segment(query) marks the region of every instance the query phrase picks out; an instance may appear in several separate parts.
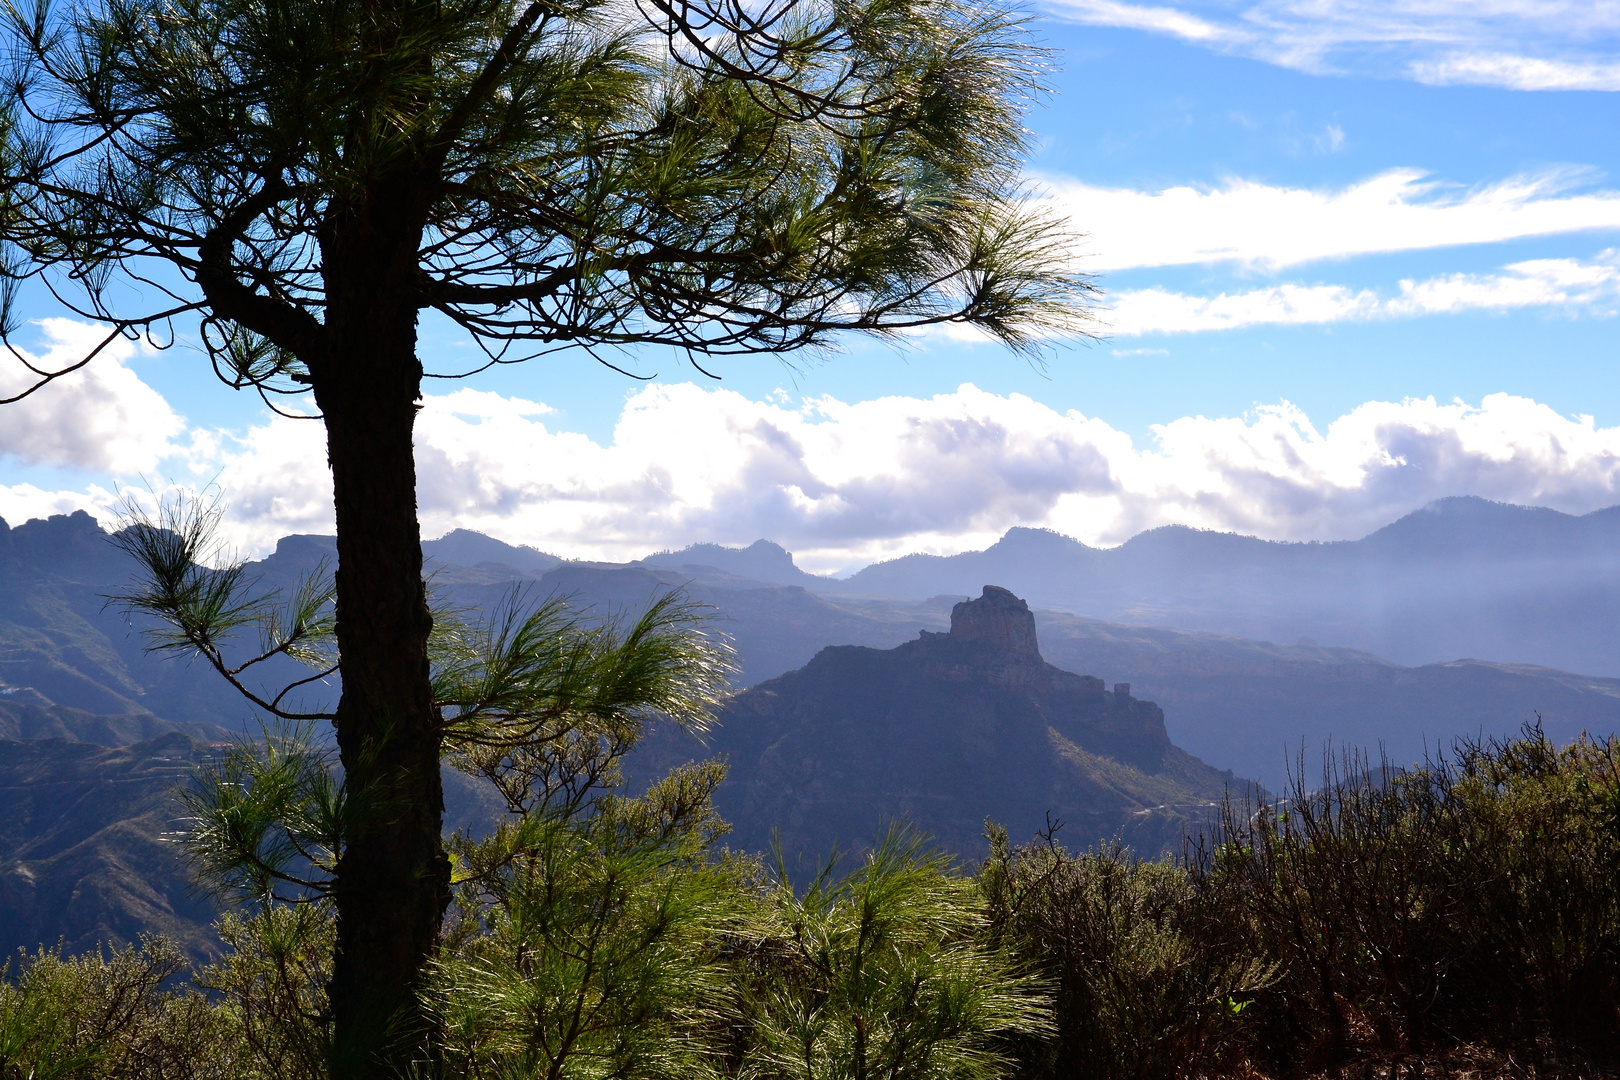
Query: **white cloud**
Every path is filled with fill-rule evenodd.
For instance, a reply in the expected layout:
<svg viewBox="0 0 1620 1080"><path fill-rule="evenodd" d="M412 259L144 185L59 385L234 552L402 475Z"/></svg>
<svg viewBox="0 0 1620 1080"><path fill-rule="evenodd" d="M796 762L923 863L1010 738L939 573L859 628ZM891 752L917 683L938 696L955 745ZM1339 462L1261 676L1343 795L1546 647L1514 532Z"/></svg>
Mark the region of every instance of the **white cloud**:
<svg viewBox="0 0 1620 1080"><path fill-rule="evenodd" d="M1620 191L1575 192L1571 189L1591 177L1589 171L1567 168L1517 176L1483 187L1464 190L1432 180L1421 169L1392 169L1338 190L1287 188L1238 179L1213 188L1176 187L1154 192L1094 186L1066 178L1043 177L1039 182L1056 210L1087 234L1081 249L1081 265L1090 272L1230 261L1272 270L1328 259L1486 243L1587 231L1620 229Z"/></svg>
<svg viewBox="0 0 1620 1080"><path fill-rule="evenodd" d="M1620 4L1613 0L1364 0L1256 0L1238 7L1220 0L1187 0L1175 5L1141 5L1108 0L1047 0L1046 7L1058 16L1084 23L1144 30L1314 74L1344 73L1403 77L1437 85L1470 84L1525 90L1620 90Z"/></svg>
<svg viewBox="0 0 1620 1080"><path fill-rule="evenodd" d="M1240 29L1209 21L1178 8L1121 3L1114 0L1082 0L1077 3L1060 3L1052 5L1060 11L1068 12L1085 22L1160 33L1195 42L1220 45L1239 45L1249 41L1249 35Z"/></svg>
<svg viewBox="0 0 1620 1080"><path fill-rule="evenodd" d="M1410 316L1547 307L1609 315L1620 305L1620 255L1611 249L1592 261L1573 259L1539 259L1510 264L1495 274L1450 274L1421 281L1401 280L1398 295L1382 296L1375 291L1330 284L1315 285L1283 284L1212 296L1192 296L1158 288L1125 291L1113 296L1103 319L1112 333L1123 336L1226 330L1258 325L1301 325Z"/></svg>
<svg viewBox="0 0 1620 1080"><path fill-rule="evenodd" d="M1598 429L1590 416L1571 419L1531 400L1494 394L1476 405L1418 400L1367 403L1321 429L1286 402L1229 418L1186 417L1158 427L1145 447L1100 419L1055 410L1022 395L996 396L969 385L931 398L888 397L851 404L827 397L799 401L781 390L757 402L733 392L683 384L647 386L628 399L609 444L555 428L552 409L537 402L469 389L425 398L416 431L420 513L428 537L462 526L573 557L624 559L699 540L744 544L764 535L795 550L806 567L831 571L914 550L946 552L985 545L1014 525L1048 526L1092 543L1115 543L1154 525L1177 523L1295 540L1359 535L1439 496L1467 494L1581 511L1620 502L1620 428ZM1244 320L1305 321L1553 303L1613 303L1620 294L1620 255L1594 261L1552 260L1519 263L1495 275L1455 275L1404 284L1389 298L1330 286L1284 287L1206 300L1136 294L1133 318L1192 328L1237 325ZM189 468L199 483L214 479L229 508L226 540L246 553L261 553L286 533L331 531L331 490L321 423L277 417L241 433L193 430L183 447L161 440L111 455L119 463L144 458ZM13 523L83 508L107 523L115 519L118 494L98 485L56 492L21 482L0 488L0 516ZM106 382L172 429L178 422L162 400L115 362ZM117 439L132 438L103 417L125 415L91 394L82 415L66 417ZM54 330L66 349L71 327Z"/></svg>
<svg viewBox="0 0 1620 1080"><path fill-rule="evenodd" d="M31 484L25 483L9 486L0 484L0 519L13 526L32 519L71 514L82 509L107 526L115 522L118 516L118 496L97 485L92 485L83 491L64 490L48 491Z"/></svg>
<svg viewBox="0 0 1620 1080"><path fill-rule="evenodd" d="M271 547L279 536L296 533L331 533L333 529L332 488L326 460L325 427L319 420L278 418L249 430L245 435L235 436L222 432L198 432L189 458L194 471L210 477L230 509L228 541L248 552L261 552Z"/></svg>
<svg viewBox="0 0 1620 1080"><path fill-rule="evenodd" d="M418 463L424 536L463 526L568 556L621 560L699 540L744 544L764 535L788 546L810 569L842 569L913 550L945 552L983 546L1014 525L1046 526L1093 543L1116 543L1155 525L1178 523L1292 540L1357 537L1435 498L1465 493L1580 512L1620 502L1620 429L1599 429L1590 417L1571 419L1529 399L1494 394L1476 405L1418 400L1367 403L1321 429L1286 402L1237 418L1187 417L1156 428L1153 444L1142 446L1101 420L1050 408L1021 395L997 396L970 386L928 399L892 397L852 404L822 397L795 404L684 385L650 385L628 400L609 446L548 426L549 409L537 403L469 389L427 399L418 425ZM329 495L318 425L278 419L221 448L234 541L261 551L285 532L330 530Z"/></svg>
<svg viewBox="0 0 1620 1080"><path fill-rule="evenodd" d="M174 450L172 439L184 430L184 421L158 392L147 386L127 364L137 351L136 344L120 338L100 353L93 362L17 402L0 407L0 457L8 456L24 463L128 474L146 472ZM46 348L38 354L18 350L24 359L45 370L59 370L79 360L98 344L106 331L68 319L41 320ZM25 389L34 378L17 359L0 351L0 397L8 397Z"/></svg>
<svg viewBox="0 0 1620 1080"><path fill-rule="evenodd" d="M1620 91L1620 62L1563 61L1494 53L1465 54L1455 53L1413 62L1411 69L1418 81L1435 85L1488 85L1520 90L1585 90Z"/></svg>

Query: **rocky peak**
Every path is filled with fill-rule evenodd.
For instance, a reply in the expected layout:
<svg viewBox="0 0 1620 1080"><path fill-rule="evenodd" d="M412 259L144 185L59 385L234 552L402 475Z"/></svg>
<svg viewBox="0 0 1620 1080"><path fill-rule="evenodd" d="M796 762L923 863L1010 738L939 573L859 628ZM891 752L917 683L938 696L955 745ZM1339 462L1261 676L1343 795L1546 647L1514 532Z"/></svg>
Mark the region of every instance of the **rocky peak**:
<svg viewBox="0 0 1620 1080"><path fill-rule="evenodd" d="M1005 588L985 584L980 598L957 603L952 611L950 637L955 640L983 642L1001 652L1036 661L1041 660L1037 641L1035 620L1026 602Z"/></svg>
<svg viewBox="0 0 1620 1080"><path fill-rule="evenodd" d="M129 571L126 558L108 540L108 536L93 517L81 509L71 514L32 519L7 531L5 537L8 560L14 566L33 566L27 573L33 574L40 568L80 580L121 580L128 577Z"/></svg>

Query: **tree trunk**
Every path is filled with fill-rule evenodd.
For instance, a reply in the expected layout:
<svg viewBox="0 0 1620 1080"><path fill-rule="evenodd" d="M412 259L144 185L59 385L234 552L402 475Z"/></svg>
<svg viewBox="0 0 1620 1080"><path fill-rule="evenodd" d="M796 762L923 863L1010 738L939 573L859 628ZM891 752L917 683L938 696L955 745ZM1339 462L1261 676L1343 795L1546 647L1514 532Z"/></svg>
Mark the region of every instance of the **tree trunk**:
<svg viewBox="0 0 1620 1080"><path fill-rule="evenodd" d="M431 622L423 583L412 436L422 371L415 354L416 309L401 298L389 263L414 262L415 246L408 237L384 251L373 245L328 248L327 358L312 374L327 430L337 524L337 636L342 658L342 693L335 724L348 793L344 846L333 891L339 925L334 973L329 988L334 1023L333 1076L368 1080L402 1073L427 1035L413 997L422 970L434 947L449 898L450 867L441 840L443 806L438 719L432 698L427 646Z"/></svg>

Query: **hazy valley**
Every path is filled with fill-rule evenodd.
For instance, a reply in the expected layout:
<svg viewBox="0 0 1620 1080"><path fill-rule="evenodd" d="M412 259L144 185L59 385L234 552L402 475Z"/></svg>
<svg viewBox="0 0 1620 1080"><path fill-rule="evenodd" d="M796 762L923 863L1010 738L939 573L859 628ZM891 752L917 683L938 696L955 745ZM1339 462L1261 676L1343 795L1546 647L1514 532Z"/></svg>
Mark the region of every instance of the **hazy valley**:
<svg viewBox="0 0 1620 1080"><path fill-rule="evenodd" d="M1581 518L1472 500L1447 500L1352 544L1286 545L1180 529L1163 529L1102 552L1055 535L1016 529L989 551L946 558L910 557L834 581L799 572L788 553L765 541L743 550L704 545L627 564L574 563L463 531L425 544L433 589L450 604L488 611L519 588L533 601L554 595L599 613L635 611L677 586L715 611L715 626L735 642L744 692L705 746L664 734L640 752L638 777L685 758L726 754L733 773L717 797L741 845L761 849L779 829L788 848L812 856L868 838L886 816L909 817L955 851L976 855L984 816L998 816L1025 839L1053 812L1072 846L1122 836L1149 851L1171 846L1230 785L1281 790L1302 749L1308 773L1329 744L1383 748L1400 764L1462 736L1510 733L1538 716L1554 741L1620 730L1620 666L1604 624L1620 591L1619 514L1607 511ZM249 710L208 671L148 655L138 627L105 598L126 583L132 568L89 517L27 522L0 537L0 788L9 827L0 839L0 935L11 946L56 938L129 940L138 927L194 927L210 907L187 890L185 869L157 836L180 825L167 794L188 761L256 724ZM1027 669L1091 688L1055 697L997 688L996 662L974 676L977 698L939 689L953 608L992 584L1029 602L1040 647ZM334 557L330 538L297 536L251 569L269 589ZM473 783L452 780L452 824L476 825L498 811ZM1151 721L1100 743L1096 723L1127 705ZM1067 708L1094 717L1071 730L1049 718Z"/></svg>

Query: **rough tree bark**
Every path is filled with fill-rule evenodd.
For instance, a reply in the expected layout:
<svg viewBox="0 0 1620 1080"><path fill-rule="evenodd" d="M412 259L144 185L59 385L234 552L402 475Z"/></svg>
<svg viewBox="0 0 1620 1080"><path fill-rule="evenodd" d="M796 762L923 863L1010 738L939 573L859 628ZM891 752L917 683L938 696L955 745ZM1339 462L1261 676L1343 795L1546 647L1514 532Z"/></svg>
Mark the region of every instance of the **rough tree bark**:
<svg viewBox="0 0 1620 1080"><path fill-rule="evenodd" d="M432 623L423 583L412 434L423 370L416 354L416 305L408 287L421 231L408 223L357 213L335 223L324 240L329 294L324 357L310 368L316 399L324 415L333 480L338 546L336 630L343 663L343 686L335 727L349 794L345 845L332 891L338 914L338 945L330 994L334 1023L333 1075L366 1079L396 1075L419 1043L413 989L435 943L450 896L450 867L441 840L443 803L439 753L440 735L431 689L427 642Z"/></svg>

